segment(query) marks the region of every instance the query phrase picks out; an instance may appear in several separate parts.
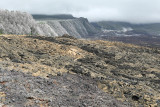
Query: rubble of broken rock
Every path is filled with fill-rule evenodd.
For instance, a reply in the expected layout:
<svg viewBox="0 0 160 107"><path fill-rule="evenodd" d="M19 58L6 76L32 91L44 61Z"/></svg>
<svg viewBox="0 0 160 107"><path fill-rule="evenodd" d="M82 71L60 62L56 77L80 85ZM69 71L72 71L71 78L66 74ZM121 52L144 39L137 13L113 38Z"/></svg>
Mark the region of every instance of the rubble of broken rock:
<svg viewBox="0 0 160 107"><path fill-rule="evenodd" d="M117 42L113 42L98 40L92 41L88 40L78 39L69 36L55 37L25 36L16 36L12 35L8 36L0 36L0 67L6 69L6 77L1 75L2 77L7 78L12 78L10 82L2 78L0 85L0 96L4 97L5 101L3 104L12 104L16 106L18 104L22 105L27 104L32 104L35 106L46 104L52 106L56 106L52 104L55 104L61 106L93 106L98 107L102 106L107 107L105 106L113 107L117 106L156 107L160 107L160 50L153 48L142 47L134 45ZM22 98L22 100L13 98ZM14 93L17 89L18 93ZM114 97L114 98L108 96L110 95ZM8 75L7 72L10 74L12 75ZM25 88L30 87L32 88Z"/></svg>

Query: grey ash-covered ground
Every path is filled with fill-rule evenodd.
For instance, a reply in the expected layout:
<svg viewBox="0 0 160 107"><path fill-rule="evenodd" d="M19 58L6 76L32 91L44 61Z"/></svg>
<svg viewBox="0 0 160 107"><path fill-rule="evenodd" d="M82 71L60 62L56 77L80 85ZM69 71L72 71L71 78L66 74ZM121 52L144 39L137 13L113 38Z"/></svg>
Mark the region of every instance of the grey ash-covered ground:
<svg viewBox="0 0 160 107"><path fill-rule="evenodd" d="M96 85L96 82L90 78L83 76L66 73L62 75L59 74L58 76L48 75L48 79L43 78L39 77L34 77L29 74L24 74L24 73L12 70L10 71L2 69L0 69L0 85L1 103L0 103L2 107L89 107L87 106L96 107L127 107L127 105L125 105L118 101L114 98L110 96L106 93L101 91Z"/></svg>

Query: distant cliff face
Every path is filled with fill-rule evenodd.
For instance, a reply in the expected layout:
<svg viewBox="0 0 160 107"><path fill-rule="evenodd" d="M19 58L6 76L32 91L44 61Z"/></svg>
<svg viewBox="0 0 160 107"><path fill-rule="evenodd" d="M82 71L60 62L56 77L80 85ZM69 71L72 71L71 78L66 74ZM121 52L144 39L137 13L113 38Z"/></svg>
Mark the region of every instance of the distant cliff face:
<svg viewBox="0 0 160 107"><path fill-rule="evenodd" d="M58 15L54 16L49 16L41 17L44 15L41 15L40 19L36 18L37 21L36 22L30 14L16 11L14 11L0 10L0 34L11 34L24 35L22 34L32 35L51 36L60 36L64 34L68 34L79 38L84 37L95 35L98 31L94 26L89 23L87 19L83 18L75 18L72 16L74 18L70 18L71 16L60 15L60 19L57 19ZM54 18L55 16L56 18L56 19ZM63 16L63 20L62 18Z"/></svg>
<svg viewBox="0 0 160 107"><path fill-rule="evenodd" d="M81 38L82 37L94 36L95 35L98 33L99 33L100 30L96 29L93 25L89 23L88 19L82 17L80 18L73 17L73 16L69 14L65 14L49 15L42 15L44 14L38 15L34 14L32 15L34 19L38 21L40 23L45 23L49 25L57 34L58 35L68 34L73 36Z"/></svg>
<svg viewBox="0 0 160 107"><path fill-rule="evenodd" d="M68 34L79 38L84 37L91 36L97 33L99 31L97 30L93 27L93 26L89 24L88 20L84 18L79 18L75 19L67 19L63 20L65 19L61 20L49 20L37 21L40 23L45 23L49 25L56 33L58 35Z"/></svg>
<svg viewBox="0 0 160 107"><path fill-rule="evenodd" d="M55 31L56 35L59 35L60 36L64 34L68 34L79 38L84 37L93 36L98 33L98 31L94 26L90 24L86 18L76 18L72 19L74 18L70 19L49 19L49 21L47 17L47 20L45 17L44 19L40 18L41 19L36 19L38 23L43 23L47 24Z"/></svg>

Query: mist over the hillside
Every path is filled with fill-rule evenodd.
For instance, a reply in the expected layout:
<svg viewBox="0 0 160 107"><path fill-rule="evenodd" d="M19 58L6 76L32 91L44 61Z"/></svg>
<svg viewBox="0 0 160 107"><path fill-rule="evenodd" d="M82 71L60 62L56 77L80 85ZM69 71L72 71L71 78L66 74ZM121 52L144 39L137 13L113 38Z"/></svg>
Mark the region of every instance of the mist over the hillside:
<svg viewBox="0 0 160 107"><path fill-rule="evenodd" d="M13 0L4 0L6 1L1 1L0 5L1 9L16 10L28 12L32 14L72 14L77 17L85 17L89 19L89 21L116 21L125 21L133 23L155 23L160 22L160 1L158 0L111 0L93 0L95 1L87 0L57 0Z"/></svg>

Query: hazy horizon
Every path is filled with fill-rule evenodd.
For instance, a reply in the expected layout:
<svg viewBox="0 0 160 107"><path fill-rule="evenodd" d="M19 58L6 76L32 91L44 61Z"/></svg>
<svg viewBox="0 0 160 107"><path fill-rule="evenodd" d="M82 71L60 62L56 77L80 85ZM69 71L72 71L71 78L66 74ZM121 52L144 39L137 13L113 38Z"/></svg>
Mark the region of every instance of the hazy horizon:
<svg viewBox="0 0 160 107"><path fill-rule="evenodd" d="M83 17L88 18L89 22L98 21L116 21L121 22L140 23L160 23L160 1L158 0L153 0L155 1L149 0L140 0L142 1L136 0L111 0L113 1L107 0L96 0L92 1L88 0L78 0L74 1L68 0L58 0L60 1L52 0L22 0L4 0L6 1L1 1L0 5L1 9L13 10L18 11L27 12L31 14L44 14L48 15L59 14L71 14L76 17Z"/></svg>

